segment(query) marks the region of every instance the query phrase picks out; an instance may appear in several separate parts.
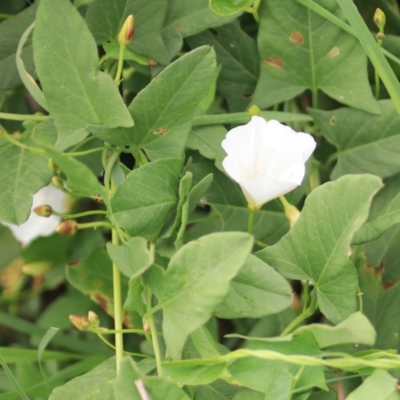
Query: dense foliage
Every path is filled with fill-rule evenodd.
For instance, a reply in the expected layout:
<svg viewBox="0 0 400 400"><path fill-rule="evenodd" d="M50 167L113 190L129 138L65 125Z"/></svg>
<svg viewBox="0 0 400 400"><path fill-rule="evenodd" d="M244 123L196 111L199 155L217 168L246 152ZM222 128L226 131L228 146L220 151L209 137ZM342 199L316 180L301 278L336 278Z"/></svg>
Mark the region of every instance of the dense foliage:
<svg viewBox="0 0 400 400"><path fill-rule="evenodd" d="M0 324L0 400L14 399L257 400L362 400L400 399L400 268L399 261L400 221L400 14L396 0L355 0L356 8L350 0L87 0L42 0L29 4L24 0L9 0L0 3ZM254 159L277 163L298 175L292 187L261 196L259 203L235 174L236 168L251 168L253 153L246 146L246 136L235 143L225 140L228 130L248 123L253 115L252 124L264 124L259 117L287 124L308 143L290 141L294 131L273 122L277 135L288 135L277 154L265 147L255 148ZM223 161L229 151L237 152L238 167ZM289 152L294 157L298 150L300 159L285 162ZM284 197L270 199L299 185Z"/></svg>

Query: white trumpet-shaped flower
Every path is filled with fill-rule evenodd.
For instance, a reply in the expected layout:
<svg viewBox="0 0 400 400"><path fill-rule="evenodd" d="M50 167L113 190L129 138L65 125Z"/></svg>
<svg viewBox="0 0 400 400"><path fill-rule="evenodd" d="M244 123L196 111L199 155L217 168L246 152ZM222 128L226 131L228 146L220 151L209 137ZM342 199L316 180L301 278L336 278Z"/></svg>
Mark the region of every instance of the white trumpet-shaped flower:
<svg viewBox="0 0 400 400"><path fill-rule="evenodd" d="M316 142L311 135L300 132L296 132L289 127L274 120L267 121L261 117L253 116L248 124L234 128L228 132L221 144L227 155L223 162L223 167L228 175L240 185L248 203L248 207L253 210L257 210L265 203L289 192L301 184L305 174L305 163L316 147Z"/></svg>
<svg viewBox="0 0 400 400"><path fill-rule="evenodd" d="M27 221L20 226L4 222L1 224L8 226L17 240L26 245L39 236L48 236L55 232L55 230L61 219L60 217L53 215L46 217L39 216L32 211ZM68 196L60 190L51 185L49 185L39 190L33 197L33 201L32 208L45 204L50 206L55 210L59 212L63 212L67 211L68 205Z"/></svg>

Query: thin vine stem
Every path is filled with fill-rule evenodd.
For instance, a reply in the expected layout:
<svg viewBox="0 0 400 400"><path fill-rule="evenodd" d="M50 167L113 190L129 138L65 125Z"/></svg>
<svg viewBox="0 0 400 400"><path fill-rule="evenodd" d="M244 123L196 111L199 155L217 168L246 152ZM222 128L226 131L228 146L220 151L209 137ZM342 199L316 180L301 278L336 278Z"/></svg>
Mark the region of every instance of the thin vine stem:
<svg viewBox="0 0 400 400"><path fill-rule="evenodd" d="M0 112L0 119L10 120L17 121L37 121L39 122L44 121L50 118L50 116L41 115L37 114L17 114Z"/></svg>
<svg viewBox="0 0 400 400"><path fill-rule="evenodd" d="M108 214L107 211L103 210L93 210L79 213L73 214L67 214L59 213L53 210L52 214L63 218L64 219L72 219L79 218L87 216L98 215L106 215Z"/></svg>

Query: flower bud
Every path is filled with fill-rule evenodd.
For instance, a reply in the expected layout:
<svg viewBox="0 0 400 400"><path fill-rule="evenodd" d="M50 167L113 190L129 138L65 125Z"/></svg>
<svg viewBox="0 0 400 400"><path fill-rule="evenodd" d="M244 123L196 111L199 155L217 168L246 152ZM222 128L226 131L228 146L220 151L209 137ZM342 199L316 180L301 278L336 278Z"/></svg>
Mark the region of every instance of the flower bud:
<svg viewBox="0 0 400 400"><path fill-rule="evenodd" d="M64 182L61 178L57 176L53 176L51 180L51 184L55 187L61 190L64 190Z"/></svg>
<svg viewBox="0 0 400 400"><path fill-rule="evenodd" d="M98 316L95 312L91 311L89 311L88 314L88 319L90 322L93 329L94 329L98 328L100 324L100 320Z"/></svg>
<svg viewBox="0 0 400 400"><path fill-rule="evenodd" d="M72 324L78 329L83 331L87 331L90 330L91 326L92 326L88 318L80 315L70 315L69 318Z"/></svg>
<svg viewBox="0 0 400 400"><path fill-rule="evenodd" d="M48 166L50 170L57 172L59 169L58 165L56 164L52 158L51 157L48 161Z"/></svg>
<svg viewBox="0 0 400 400"><path fill-rule="evenodd" d="M249 117L258 116L260 115L261 111L259 107L255 105L253 105L248 109L248 113Z"/></svg>
<svg viewBox="0 0 400 400"><path fill-rule="evenodd" d="M384 13L381 9L377 8L374 14L374 15L373 19L375 24L376 24L379 29L379 31L383 33L385 24L386 22L386 17Z"/></svg>
<svg viewBox="0 0 400 400"><path fill-rule="evenodd" d="M56 228L56 232L63 235L74 235L78 229L79 228L78 223L74 220L66 220L58 225Z"/></svg>
<svg viewBox="0 0 400 400"><path fill-rule="evenodd" d="M134 33L134 17L133 15L129 15L126 19L122 27L118 36L118 41L120 45L128 45L132 41Z"/></svg>
<svg viewBox="0 0 400 400"><path fill-rule="evenodd" d="M52 215L53 211L52 207L49 205L41 205L32 209L33 212L39 216L45 217L49 217Z"/></svg>
<svg viewBox="0 0 400 400"><path fill-rule="evenodd" d="M282 196L279 198L284 208L284 212L289 221L290 227L292 227L297 221L300 215L300 211L294 206L289 203L285 198L286 197Z"/></svg>
<svg viewBox="0 0 400 400"><path fill-rule="evenodd" d="M28 275L35 277L39 277L43 276L48 272L50 271L52 267L52 263L48 261L40 261L38 262L34 262L26 264L22 267L22 272L23 272Z"/></svg>

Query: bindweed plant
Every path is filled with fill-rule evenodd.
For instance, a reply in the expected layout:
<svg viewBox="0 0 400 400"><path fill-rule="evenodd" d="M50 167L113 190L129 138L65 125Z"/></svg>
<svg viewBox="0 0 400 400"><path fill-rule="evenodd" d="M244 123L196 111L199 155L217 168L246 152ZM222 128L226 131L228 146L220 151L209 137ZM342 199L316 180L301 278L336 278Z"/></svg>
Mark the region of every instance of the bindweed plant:
<svg viewBox="0 0 400 400"><path fill-rule="evenodd" d="M23 0L12 0L0 3L0 173L0 399L203 400L366 400L400 399L400 270L398 249L400 237L400 14L396 0L297 0L42 0L29 4Z"/></svg>

